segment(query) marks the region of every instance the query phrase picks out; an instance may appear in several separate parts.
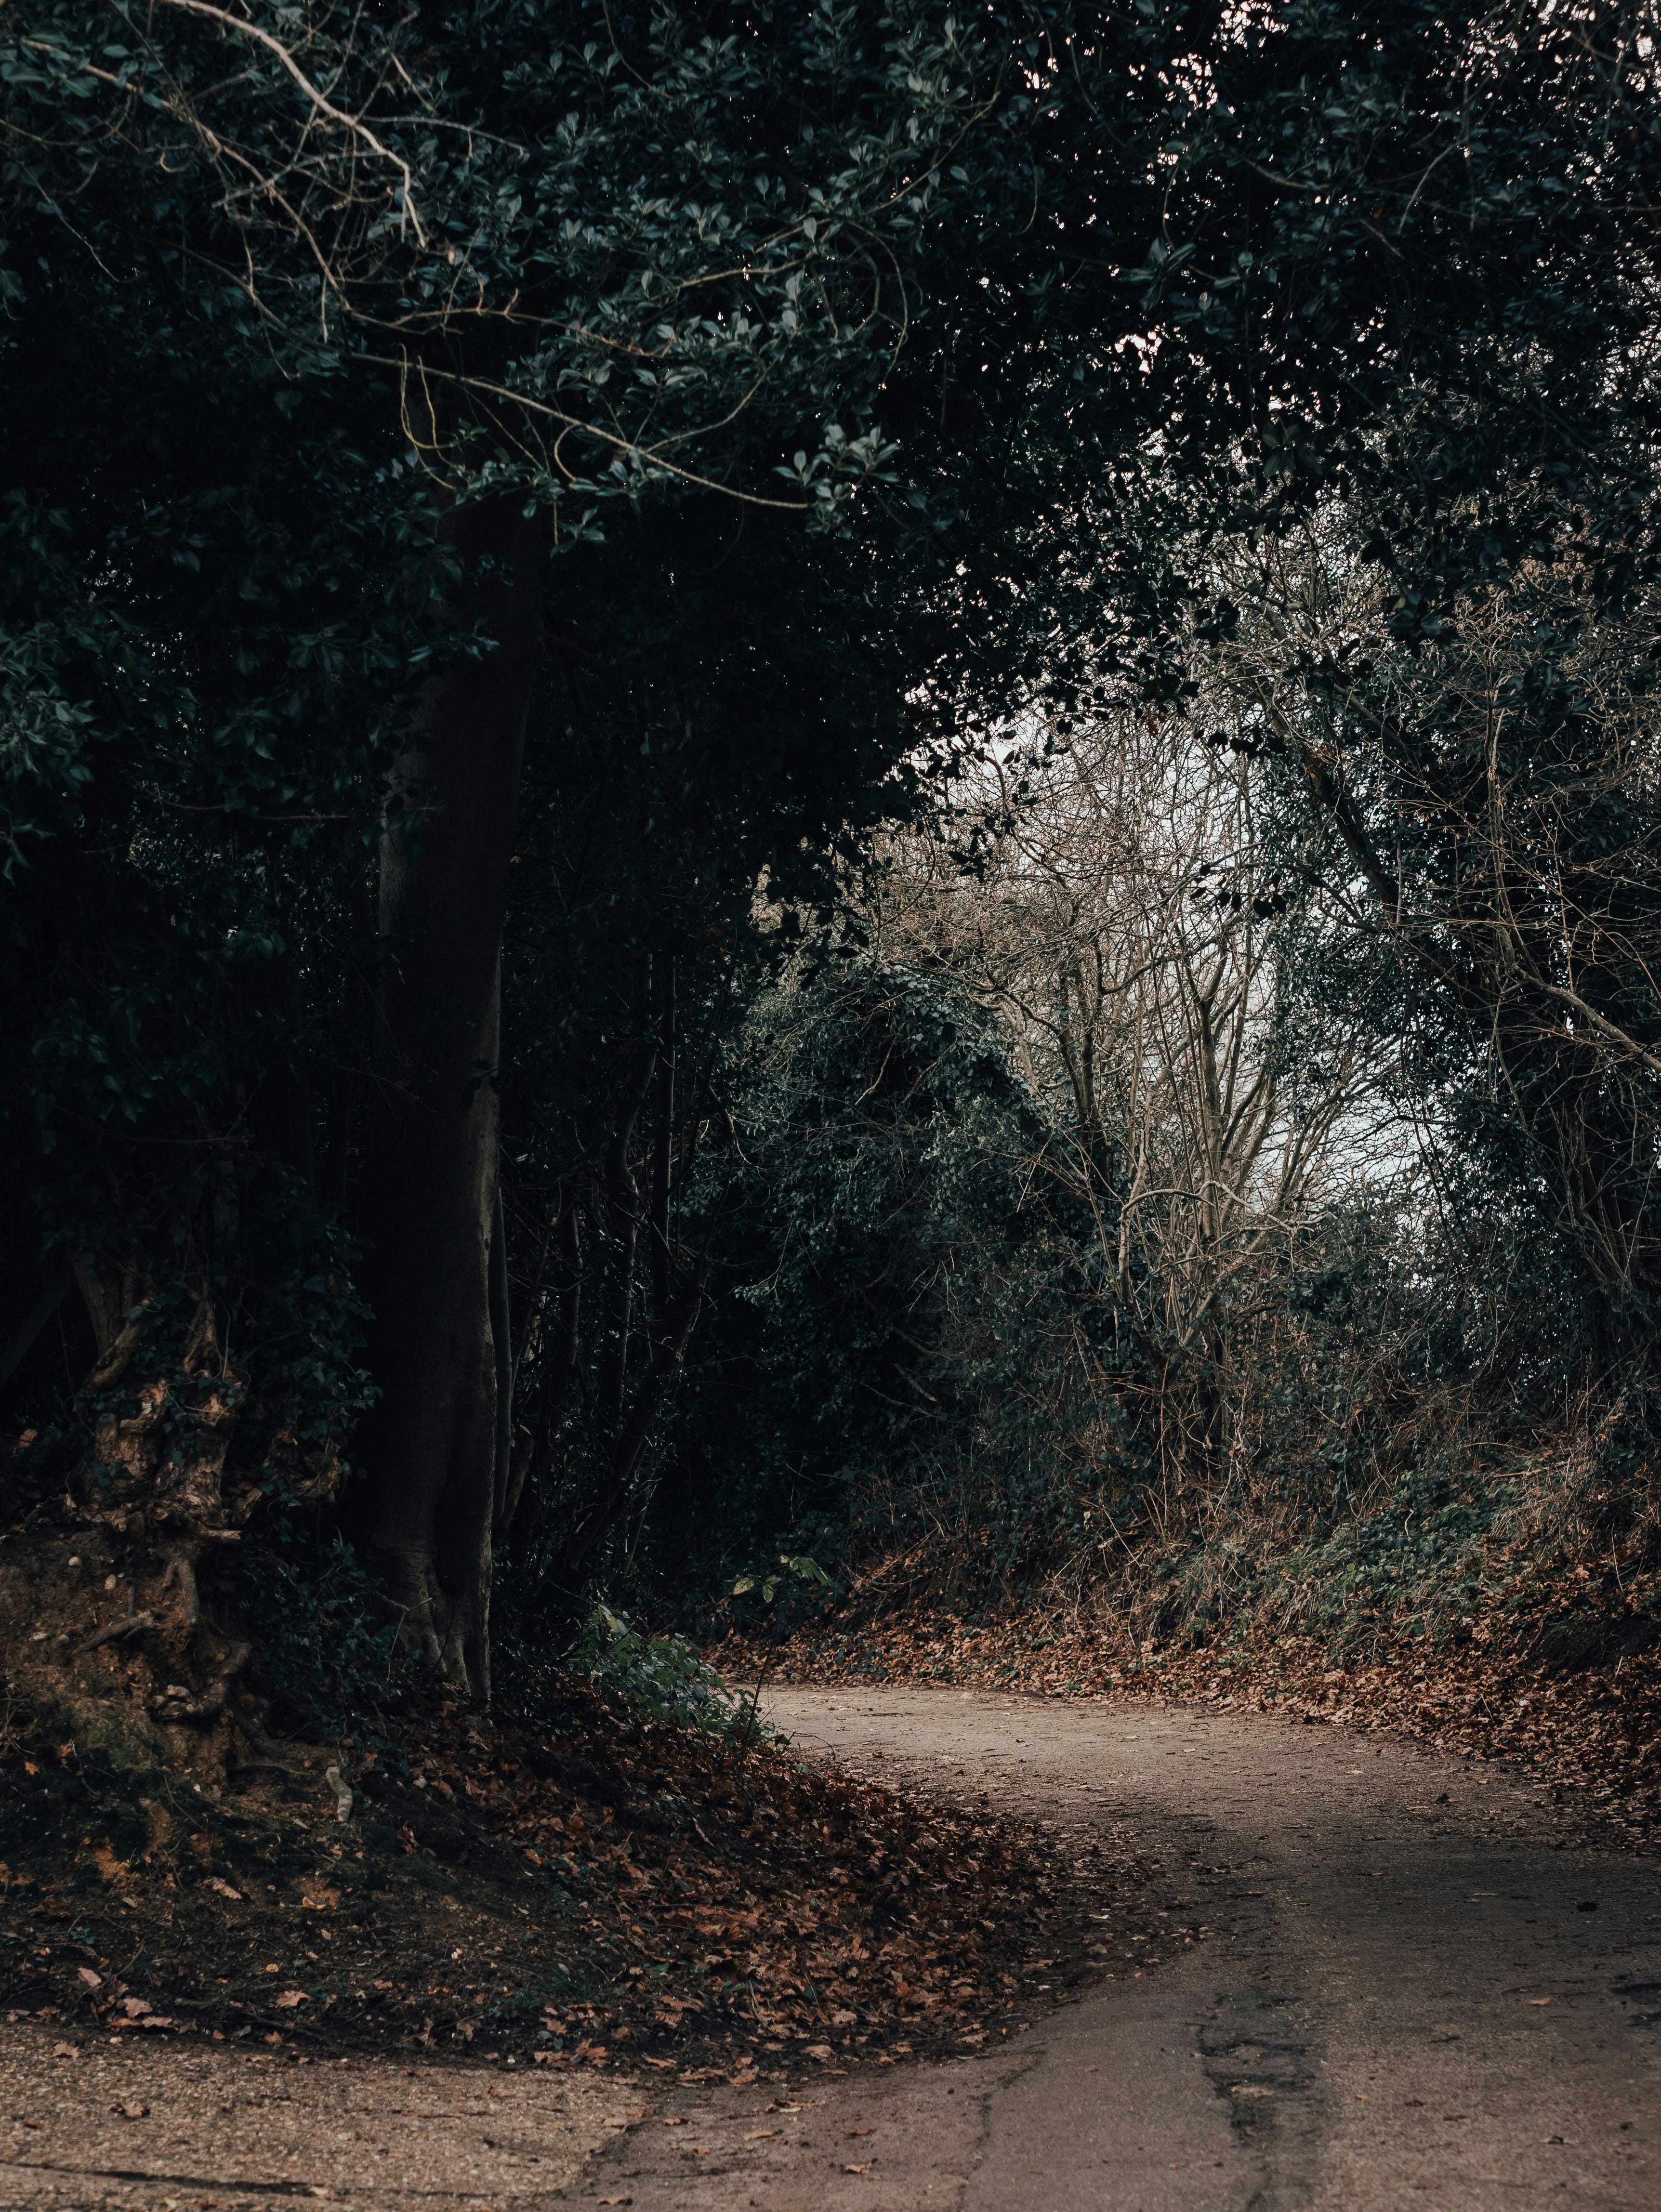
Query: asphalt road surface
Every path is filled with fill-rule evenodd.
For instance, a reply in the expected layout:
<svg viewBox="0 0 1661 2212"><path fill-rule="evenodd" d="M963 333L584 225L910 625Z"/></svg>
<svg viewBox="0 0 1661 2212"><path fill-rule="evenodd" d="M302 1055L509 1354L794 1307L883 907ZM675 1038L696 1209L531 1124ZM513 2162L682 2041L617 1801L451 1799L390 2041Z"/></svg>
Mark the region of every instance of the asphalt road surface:
<svg viewBox="0 0 1661 2212"><path fill-rule="evenodd" d="M1097 1823L1159 1860L1171 1897L1164 1935L1129 1951L1104 1914L1098 1982L1041 2023L978 2057L919 2068L827 2073L797 2092L688 2089L657 2106L592 2166L573 2197L654 2212L1248 2212L1571 2207L1658 2212L1661 2191L1661 1874L1502 1770L1337 1726L1305 1727L1264 1715L893 1689L778 1692L770 1710L802 1753L945 1795L1018 1805L1068 1838Z"/></svg>

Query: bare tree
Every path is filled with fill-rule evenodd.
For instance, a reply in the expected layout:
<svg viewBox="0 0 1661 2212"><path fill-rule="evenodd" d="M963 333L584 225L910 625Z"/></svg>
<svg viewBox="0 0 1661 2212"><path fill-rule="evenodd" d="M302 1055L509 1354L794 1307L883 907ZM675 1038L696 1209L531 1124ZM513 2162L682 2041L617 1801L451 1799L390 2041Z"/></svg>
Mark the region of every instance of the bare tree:
<svg viewBox="0 0 1661 2212"><path fill-rule="evenodd" d="M1624 605L1594 573L1566 512L1558 545L1494 586L1469 592L1438 637L1409 649L1396 637L1396 589L1388 573L1354 556L1341 516L1323 517L1299 538L1238 550L1233 591L1249 614L1216 661L1242 724L1285 754L1304 787L1334 912L1377 971L1393 970L1392 995L1420 1073L1420 1109L1434 1121L1457 1108L1465 1128L1512 1160L1512 1184L1570 1254L1603 1317L1606 1352L1622 1358L1649 1337L1661 1281L1661 1233L1652 1208L1661 1134L1661 742L1652 649L1653 610L1636 593Z"/></svg>
<svg viewBox="0 0 1661 2212"><path fill-rule="evenodd" d="M961 833L896 841L877 902L888 938L949 967L1001 1015L1028 1085L1047 1109L1045 1145L1025 1168L1088 1225L1094 1295L1110 1308L1116 1334L1134 1343L1156 1400L1171 1479L1210 1488L1238 1443L1232 1341L1268 1269L1309 1208L1376 1158L1376 1045L1357 1024L1325 1035L1313 1052L1287 1028L1288 982L1323 918L1289 890L1261 831L1247 760L1208 738L1203 719L1127 709L1043 756L1028 747L994 765L969 817L986 835L966 844Z"/></svg>

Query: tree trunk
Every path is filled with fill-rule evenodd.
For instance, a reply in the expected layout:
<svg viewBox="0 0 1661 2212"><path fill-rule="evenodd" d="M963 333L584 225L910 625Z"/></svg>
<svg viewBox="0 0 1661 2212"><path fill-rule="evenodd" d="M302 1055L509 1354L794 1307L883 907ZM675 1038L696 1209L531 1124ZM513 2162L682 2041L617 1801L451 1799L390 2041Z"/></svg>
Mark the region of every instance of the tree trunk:
<svg viewBox="0 0 1661 2212"><path fill-rule="evenodd" d="M653 1153L651 1208L651 1269L654 1321L660 1328L666 1324L673 1269L670 1219L675 1107L675 973L673 956L663 951L654 962L658 990L659 1053L657 1111Z"/></svg>
<svg viewBox="0 0 1661 2212"><path fill-rule="evenodd" d="M668 1317L648 1370L637 1387L635 1400L611 1445L605 1488L572 1534L564 1555L564 1571L573 1588L580 1583L581 1571L623 1511L631 1504L632 1488L655 1420L664 1408L678 1376L703 1302L709 1271L708 1258L700 1261L678 1311Z"/></svg>
<svg viewBox="0 0 1661 2212"><path fill-rule="evenodd" d="M373 1321L370 1365L381 1395L365 1434L364 1549L429 1657L478 1699L488 1697L490 1534L499 1436L507 1425L494 1322L491 1262L497 1211L498 1133L497 1067L502 935L527 709L543 646L542 580L538 527L507 497L459 509L445 525L446 550L461 563L460 612L495 642L481 658L455 661L429 683L394 774L380 870L380 991L377 1096L364 1206Z"/></svg>
<svg viewBox="0 0 1661 2212"><path fill-rule="evenodd" d="M630 1158L636 1127L651 1093L659 1057L650 1016L650 975L648 967L636 994L636 1037L624 1096L620 1098L606 1148L605 1179L605 1219L610 1245L611 1305L599 1365L599 1391L600 1421L613 1437L621 1431L627 1397L639 1240L640 1191Z"/></svg>
<svg viewBox="0 0 1661 2212"><path fill-rule="evenodd" d="M492 1219L490 1254L490 1322L492 1334L496 1389L496 1426L493 1460L493 1522L502 1524L511 1475L514 1380L514 1368L504 1204L498 1170Z"/></svg>

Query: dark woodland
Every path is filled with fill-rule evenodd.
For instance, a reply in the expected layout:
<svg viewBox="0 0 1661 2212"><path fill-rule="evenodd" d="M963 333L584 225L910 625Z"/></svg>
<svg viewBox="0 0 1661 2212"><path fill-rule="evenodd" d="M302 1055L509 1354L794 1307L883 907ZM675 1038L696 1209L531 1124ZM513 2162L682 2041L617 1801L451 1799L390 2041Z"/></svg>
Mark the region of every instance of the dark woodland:
<svg viewBox="0 0 1661 2212"><path fill-rule="evenodd" d="M462 1864L543 1897L606 1891L610 1847L534 1842L560 1806L695 1890L689 1842L807 1883L812 1823L850 1837L890 1816L789 1778L735 1680L801 1674L1316 1698L1335 1671L1408 1726L1470 1728L1484 1686L1527 1675L1563 1716L1522 1731L1640 1815L1661 1667L1661 86L1644 0L1266 0L1262 6L1037 0L428 0L349 9L328 0L0 0L0 1871L35 1895L100 1895L99 1852L161 1880L183 1845L153 1807L187 1791L227 1857L333 1782L373 1808L387 1863ZM1013 1832L973 1877L1050 1913ZM585 2031L538 2000L526 2031L569 2051ZM906 1843L952 1880L969 1832ZM487 1739L511 1782L461 1781ZM417 1769L478 1804L416 1797Z"/></svg>

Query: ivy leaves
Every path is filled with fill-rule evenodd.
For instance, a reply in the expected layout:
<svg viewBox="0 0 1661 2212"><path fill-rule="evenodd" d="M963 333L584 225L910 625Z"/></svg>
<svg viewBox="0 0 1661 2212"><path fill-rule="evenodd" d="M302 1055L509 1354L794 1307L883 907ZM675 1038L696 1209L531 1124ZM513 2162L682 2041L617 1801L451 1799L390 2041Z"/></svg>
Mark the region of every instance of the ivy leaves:
<svg viewBox="0 0 1661 2212"><path fill-rule="evenodd" d="M832 1586L831 1578L812 1556L806 1554L780 1554L778 1564L786 1574L802 1584L830 1589ZM777 1574L756 1575L752 1573L741 1575L732 1584L732 1595L739 1598L755 1592L764 1605L772 1605L784 1577Z"/></svg>

